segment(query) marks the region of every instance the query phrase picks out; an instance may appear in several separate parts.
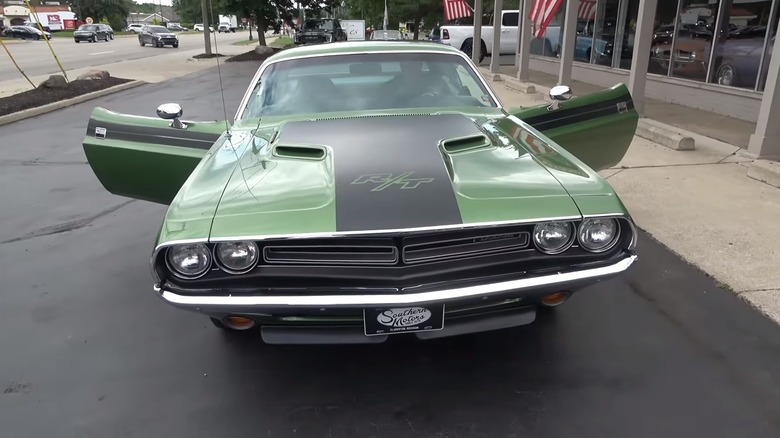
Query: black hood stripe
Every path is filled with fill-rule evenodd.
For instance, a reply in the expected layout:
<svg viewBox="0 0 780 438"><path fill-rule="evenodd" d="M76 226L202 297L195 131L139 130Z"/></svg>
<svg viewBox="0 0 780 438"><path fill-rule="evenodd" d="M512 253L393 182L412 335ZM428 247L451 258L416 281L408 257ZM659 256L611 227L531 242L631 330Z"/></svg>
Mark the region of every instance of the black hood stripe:
<svg viewBox="0 0 780 438"><path fill-rule="evenodd" d="M105 128L105 138L109 139L151 144L160 144L162 145L209 150L212 146L220 136L219 134L206 133L193 131L189 129L183 130L171 128L162 128L144 127L112 123L100 121L90 118L87 128L86 135L89 137L96 137L96 128Z"/></svg>
<svg viewBox="0 0 780 438"><path fill-rule="evenodd" d="M337 231L356 231L461 224L462 220L453 186L438 144L443 139L481 133L472 121L461 115L442 115L438 116L405 116L292 122L284 124L277 144L300 143L321 144L332 147L335 177Z"/></svg>
<svg viewBox="0 0 780 438"><path fill-rule="evenodd" d="M615 98L588 105L567 109L566 102L562 102L560 109L543 114L522 119L527 123L540 131L545 131L602 117L608 116L622 112L629 111L634 109L634 103L629 94Z"/></svg>

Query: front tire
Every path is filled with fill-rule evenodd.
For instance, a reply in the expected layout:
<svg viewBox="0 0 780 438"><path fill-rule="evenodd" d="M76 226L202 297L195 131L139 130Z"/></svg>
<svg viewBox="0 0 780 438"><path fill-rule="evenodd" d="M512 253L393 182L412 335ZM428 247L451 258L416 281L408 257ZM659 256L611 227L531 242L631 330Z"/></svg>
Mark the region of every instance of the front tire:
<svg viewBox="0 0 780 438"><path fill-rule="evenodd" d="M142 38L139 37L139 43L141 47L144 47L145 45L144 40L143 42Z"/></svg>
<svg viewBox="0 0 780 438"><path fill-rule="evenodd" d="M180 46L178 45L180 44L176 43L172 45L173 48L177 48Z"/></svg>

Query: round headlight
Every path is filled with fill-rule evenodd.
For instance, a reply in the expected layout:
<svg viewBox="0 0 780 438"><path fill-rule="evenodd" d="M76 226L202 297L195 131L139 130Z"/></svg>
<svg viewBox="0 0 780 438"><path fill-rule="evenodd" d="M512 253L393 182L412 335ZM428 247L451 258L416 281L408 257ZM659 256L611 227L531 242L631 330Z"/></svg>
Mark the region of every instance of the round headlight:
<svg viewBox="0 0 780 438"><path fill-rule="evenodd" d="M258 257L259 251L257 245L253 242L225 242L217 244L215 248L215 252L217 259L225 271L237 274L246 272L252 269L258 261Z"/></svg>
<svg viewBox="0 0 780 438"><path fill-rule="evenodd" d="M211 265L212 256L207 246L203 244L183 244L173 246L168 249L166 258L168 266L174 274L182 278L193 279L204 275L208 270Z"/></svg>
<svg viewBox="0 0 780 438"><path fill-rule="evenodd" d="M585 219L579 227L578 238L580 245L586 250L592 252L603 252L612 248L618 241L620 227L617 220L610 218L593 218L591 219Z"/></svg>
<svg viewBox="0 0 780 438"><path fill-rule="evenodd" d="M534 243L539 250L548 254L558 254L563 252L569 248L573 242L573 227L571 223L567 222L547 222L535 225L533 236Z"/></svg>

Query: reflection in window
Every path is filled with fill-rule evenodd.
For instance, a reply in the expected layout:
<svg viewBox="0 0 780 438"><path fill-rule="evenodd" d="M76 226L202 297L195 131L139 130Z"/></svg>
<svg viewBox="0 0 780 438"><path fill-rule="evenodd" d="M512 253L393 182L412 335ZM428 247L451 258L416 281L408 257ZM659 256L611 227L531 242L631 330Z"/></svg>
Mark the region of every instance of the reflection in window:
<svg viewBox="0 0 780 438"><path fill-rule="evenodd" d="M762 68L761 62L764 45L766 41L768 24L772 21L773 25L770 34L769 48L770 53L774 43L771 39L776 29L777 19L770 20L772 9L772 0L758 0L750 2L735 2L723 8L719 31L715 33L712 58L712 67L709 71L709 82L722 85L754 89L756 85L759 73Z"/></svg>
<svg viewBox="0 0 780 438"><path fill-rule="evenodd" d="M532 38L531 43L530 51L532 55L539 55L559 58L562 44L562 37L565 13L566 5L567 2L564 0L560 5L555 14L552 18L543 35L539 38Z"/></svg>

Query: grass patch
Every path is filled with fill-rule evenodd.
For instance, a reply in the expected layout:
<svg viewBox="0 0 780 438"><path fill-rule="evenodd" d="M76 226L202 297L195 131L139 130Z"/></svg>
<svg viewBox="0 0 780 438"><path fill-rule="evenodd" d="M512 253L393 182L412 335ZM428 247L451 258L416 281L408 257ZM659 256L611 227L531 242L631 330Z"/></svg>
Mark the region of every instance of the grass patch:
<svg viewBox="0 0 780 438"><path fill-rule="evenodd" d="M239 41L232 43L232 45L239 46L244 46L248 45L257 44L258 42L257 38L255 37L251 40L245 40Z"/></svg>
<svg viewBox="0 0 780 438"><path fill-rule="evenodd" d="M277 46L285 46L294 44L294 40L292 38L286 37L280 37L270 44Z"/></svg>

